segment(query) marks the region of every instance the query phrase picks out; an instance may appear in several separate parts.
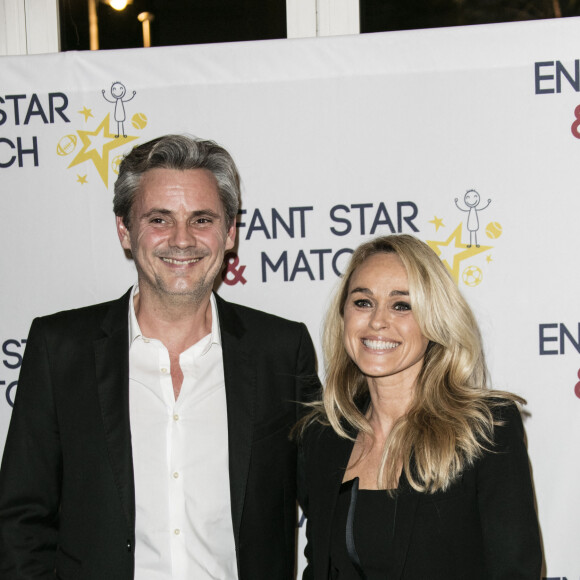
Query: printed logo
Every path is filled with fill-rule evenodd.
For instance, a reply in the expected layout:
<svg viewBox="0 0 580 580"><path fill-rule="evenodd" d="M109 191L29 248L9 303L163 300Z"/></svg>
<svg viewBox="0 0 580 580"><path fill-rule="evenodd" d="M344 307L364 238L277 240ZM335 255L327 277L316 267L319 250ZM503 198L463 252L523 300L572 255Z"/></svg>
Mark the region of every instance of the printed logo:
<svg viewBox="0 0 580 580"><path fill-rule="evenodd" d="M127 89L123 83L114 81L108 93L104 88L100 93L104 100L112 105L112 120L111 112L107 113L92 130L86 129L78 129L73 133L65 135L59 139L56 148L57 155L61 157L68 157L74 155L67 168L77 171L77 181L81 186L90 182L89 173L91 166L95 169L105 186L108 187L110 172L116 175L122 158L122 154L115 154L115 150L139 138L137 135L129 135L127 131L127 122L128 109L125 105L135 98L138 92L132 91L131 96L127 96ZM141 131L146 127L148 121L146 115L140 111L131 116L131 127L136 130ZM94 125L97 121L94 116L92 109L85 105L77 113L83 117L85 124Z"/></svg>
<svg viewBox="0 0 580 580"><path fill-rule="evenodd" d="M467 214L467 221L454 222L454 228L452 232L446 239L434 240L425 240L440 258L457 284L462 283L469 287L475 287L482 283L488 268L493 261L491 251L495 246L481 244L480 220L482 212L490 206L492 200L488 198L485 202L481 200L480 194L474 189L468 189L464 195L461 203L458 197L454 199L456 209ZM484 228L485 237L489 240L497 240L502 234L503 230L501 224L496 221L490 221ZM435 216L428 223L433 224L436 234L441 229L447 227L442 218Z"/></svg>

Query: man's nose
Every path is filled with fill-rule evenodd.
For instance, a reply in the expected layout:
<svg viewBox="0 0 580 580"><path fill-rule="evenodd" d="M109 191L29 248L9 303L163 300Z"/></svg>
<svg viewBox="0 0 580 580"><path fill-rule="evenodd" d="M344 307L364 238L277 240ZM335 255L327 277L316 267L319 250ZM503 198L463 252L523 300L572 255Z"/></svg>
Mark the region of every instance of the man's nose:
<svg viewBox="0 0 580 580"><path fill-rule="evenodd" d="M187 223L177 223L173 229L171 238L170 242L173 246L181 248L191 247L196 245L196 238L194 233L191 228L189 228Z"/></svg>

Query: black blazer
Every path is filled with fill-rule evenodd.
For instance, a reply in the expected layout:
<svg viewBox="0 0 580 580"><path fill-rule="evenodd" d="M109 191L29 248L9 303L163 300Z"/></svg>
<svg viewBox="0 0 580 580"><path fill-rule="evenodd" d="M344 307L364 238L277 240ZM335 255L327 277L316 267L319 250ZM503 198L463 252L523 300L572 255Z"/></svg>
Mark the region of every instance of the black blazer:
<svg viewBox="0 0 580 580"><path fill-rule="evenodd" d="M128 293L120 300L35 319L29 335L0 474L0 577L4 580L44 579L131 580L134 573L135 506L128 391ZM294 579L296 516L296 449L288 439L289 428L296 422L300 411L296 402L307 398L310 389L318 389L313 345L304 325L229 303L217 297L223 352L227 408L231 506L239 580Z"/></svg>
<svg viewBox="0 0 580 580"><path fill-rule="evenodd" d="M541 574L542 556L528 460L520 414L514 404L494 412L506 423L495 428L495 445L492 451L487 452L445 492L426 494L414 491L403 476L399 485L395 520L384 525L394 526L393 541L387 552L388 580L539 580ZM329 556L331 529L336 501L353 445L352 441L338 437L331 428L316 424L307 429L301 451L301 499L307 520L307 545L305 554L309 562L302 579L325 580L329 578Z"/></svg>

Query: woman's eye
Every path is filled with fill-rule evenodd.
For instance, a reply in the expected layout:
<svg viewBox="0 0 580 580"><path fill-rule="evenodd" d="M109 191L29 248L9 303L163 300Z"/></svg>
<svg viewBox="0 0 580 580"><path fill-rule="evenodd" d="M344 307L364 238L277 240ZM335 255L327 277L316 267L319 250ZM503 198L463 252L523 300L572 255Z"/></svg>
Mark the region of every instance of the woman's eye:
<svg viewBox="0 0 580 580"><path fill-rule="evenodd" d="M411 306L409 303L405 302L398 302L394 304L394 309L397 311L409 311L411 310Z"/></svg>
<svg viewBox="0 0 580 580"><path fill-rule="evenodd" d="M367 308L371 306L371 304L369 300L367 299L359 299L354 301L354 305L357 307L362 308Z"/></svg>

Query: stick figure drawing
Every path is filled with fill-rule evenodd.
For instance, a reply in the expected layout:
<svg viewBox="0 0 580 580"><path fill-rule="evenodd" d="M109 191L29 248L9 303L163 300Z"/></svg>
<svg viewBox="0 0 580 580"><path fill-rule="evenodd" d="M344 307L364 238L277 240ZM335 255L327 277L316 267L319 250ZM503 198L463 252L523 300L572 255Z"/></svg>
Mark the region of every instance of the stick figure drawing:
<svg viewBox="0 0 580 580"><path fill-rule="evenodd" d="M472 189L466 192L464 196L464 202L467 207L465 209L460 206L458 202L458 198L455 198L455 206L461 211L468 213L467 224L467 228L469 232L470 242L467 246L469 248L475 243L476 247L480 247L477 238L477 233L479 229L479 223L478 212L479 212L487 208L491 202L491 199L488 199L486 204L480 207L481 200L479 194L476 190Z"/></svg>
<svg viewBox="0 0 580 580"><path fill-rule="evenodd" d="M120 82L113 82L110 92L113 98L109 99L106 95L106 91L102 89L102 95L107 102L115 104L114 118L117 123L117 133L114 138L118 138L121 133L125 139L127 136L125 133L124 123L126 119L126 114L124 104L134 98L137 91L133 91L132 96L126 99L122 98L126 95L126 87Z"/></svg>

